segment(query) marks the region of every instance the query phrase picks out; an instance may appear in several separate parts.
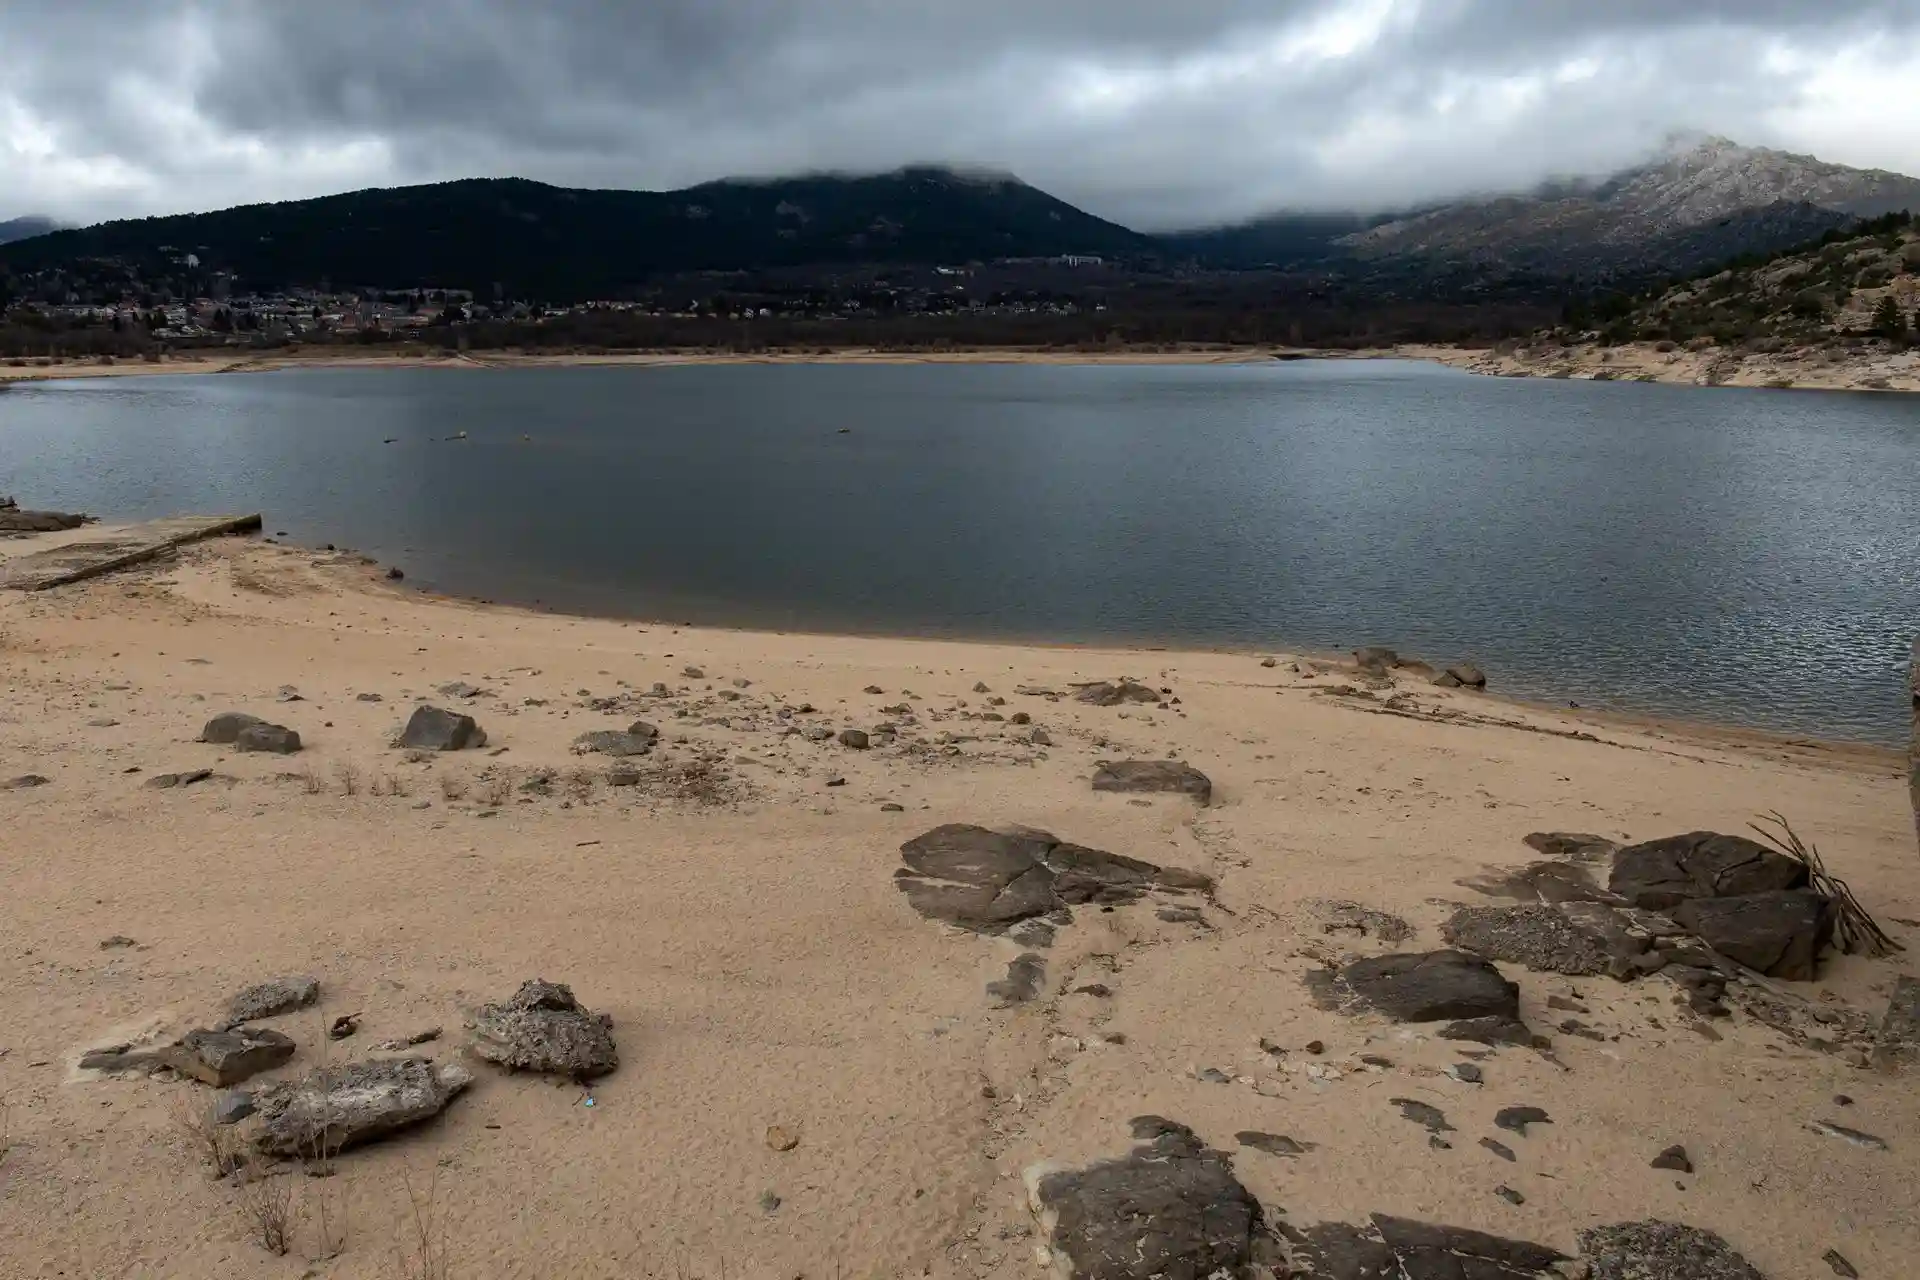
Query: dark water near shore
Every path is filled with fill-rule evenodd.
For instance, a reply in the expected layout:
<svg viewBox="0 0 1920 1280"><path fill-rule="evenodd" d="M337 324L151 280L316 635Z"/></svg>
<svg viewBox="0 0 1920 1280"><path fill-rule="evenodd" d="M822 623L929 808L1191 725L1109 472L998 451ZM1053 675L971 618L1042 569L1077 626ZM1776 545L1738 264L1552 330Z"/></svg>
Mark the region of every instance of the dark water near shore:
<svg viewBox="0 0 1920 1280"><path fill-rule="evenodd" d="M590 612L781 628L1316 649L1380 642L1432 659L1477 658L1503 692L1889 744L1905 733L1904 664L1920 619L1920 398L1490 379L1419 364L1319 362L1249 366L727 366L474 372L333 370L21 385L0 393L0 490L31 504L132 519L195 510L265 510L268 527L309 543L340 542L406 567L410 582L462 594Z"/></svg>

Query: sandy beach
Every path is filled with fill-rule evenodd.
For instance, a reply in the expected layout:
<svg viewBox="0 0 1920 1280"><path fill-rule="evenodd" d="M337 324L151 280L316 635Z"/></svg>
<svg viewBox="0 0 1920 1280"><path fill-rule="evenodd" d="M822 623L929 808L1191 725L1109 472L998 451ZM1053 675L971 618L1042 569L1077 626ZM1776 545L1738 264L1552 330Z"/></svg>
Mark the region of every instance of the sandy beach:
<svg viewBox="0 0 1920 1280"><path fill-rule="evenodd" d="M156 565L42 593L0 591L0 777L45 780L0 792L7 837L0 919L0 1276L959 1277L1041 1275L1049 1239L1031 1211L1023 1171L1124 1157L1134 1116L1175 1120L1224 1156L1273 1231L1391 1214L1575 1250L1584 1229L1651 1218L1709 1228L1775 1280L1829 1275L1828 1250L1874 1280L1908 1275L1920 1240L1920 1072L1868 1065L1875 1023L1914 956L1829 955L1814 982L1735 978L1710 1014L1667 972L1628 981L1500 963L1536 1042L1498 1047L1442 1038L1440 1025L1316 1002L1308 978L1361 957L1438 949L1454 907L1515 904L1476 889L1542 859L1524 837L1569 830L1623 843L1786 815L1894 938L1920 948L1920 884L1902 760L1895 753L1547 711L1435 684L1415 667L1373 676L1290 656L1109 650L718 631L562 617L426 597L352 558L225 538ZM219 1178L189 1124L221 1092L174 1072L83 1070L89 1049L156 1047L212 1020L239 989L291 974L318 978L318 1002L256 1023L293 1037L295 1054L242 1088L397 1055L375 1046L441 1027L413 1052L474 1077L436 1118L336 1157L326 1178L267 1160ZM904 843L944 824L1019 825L1169 870L1148 892L1084 900L996 934L930 918L896 884ZM583 1006L610 1016L619 1068L589 1081L503 1069L472 1054L463 1021L535 977L567 984ZM1094 790L1101 761L1173 759L1205 773L1212 797ZM480 749L411 753L390 745L419 700L474 717L488 740ZM195 741L210 717L237 710L297 730L305 748L285 757ZM262 1187L289 1189L289 1252L265 1252L249 1212ZM657 725L654 750L622 761L575 748L582 733ZM1154 700L1094 706L1074 687L1126 676ZM419 1266L423 1233L445 1252L438 1272ZM1691 1173L1649 1165L1679 1144ZM1550 1117L1515 1130L1506 1116L1523 1105ZM157 789L156 774L209 775Z"/></svg>

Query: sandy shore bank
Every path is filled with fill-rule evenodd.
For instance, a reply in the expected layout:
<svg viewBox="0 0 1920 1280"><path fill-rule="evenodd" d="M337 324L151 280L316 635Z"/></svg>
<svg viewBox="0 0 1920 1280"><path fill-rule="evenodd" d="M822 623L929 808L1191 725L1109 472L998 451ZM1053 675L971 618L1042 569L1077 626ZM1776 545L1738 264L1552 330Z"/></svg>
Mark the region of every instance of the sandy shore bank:
<svg viewBox="0 0 1920 1280"><path fill-rule="evenodd" d="M1806 348L1768 354L1741 355L1718 347L1691 349L1667 344L1635 343L1604 347L1596 344L1527 346L1505 344L1496 350L1439 346L1404 346L1390 353L1406 358L1425 359L1488 376L1635 381L1701 386L1766 387L1780 389L1920 392L1920 352L1853 352L1837 347Z"/></svg>
<svg viewBox="0 0 1920 1280"><path fill-rule="evenodd" d="M0 591L0 776L47 779L0 795L8 837L0 915L0 1052L6 1276L391 1276L414 1236L403 1180L432 1181L454 1276L993 1276L1039 1274L1022 1170L1125 1154L1129 1117L1156 1113L1194 1128L1276 1223L1359 1222L1375 1210L1572 1248L1593 1224L1658 1217L1715 1229L1771 1277L1814 1275L1836 1248L1865 1276L1901 1275L1919 1241L1920 1081L1864 1068L1861 1036L1912 959L1830 958L1817 982L1769 982L1822 1021L1769 1025L1737 983L1728 1017L1698 1018L1665 976L1628 983L1502 967L1550 1052L1445 1041L1436 1027L1319 1008L1304 979L1350 956L1436 948L1453 903L1498 903L1461 882L1529 864L1528 832L1569 829L1627 841L1787 814L1895 936L1920 942L1920 894L1901 762L1891 753L1613 722L1514 706L1398 673L1381 683L1280 658L746 633L568 618L438 600L391 588L352 560L237 539L190 548L174 563L35 595ZM216 1095L194 1081L104 1075L76 1067L86 1049L170 1039L249 983L304 972L321 979L319 1005L269 1021L300 1046L268 1079L381 1056L374 1044L440 1025L424 1052L477 1076L437 1120L339 1158L334 1177L295 1179L292 1252L273 1259L253 1241L246 1188L210 1176L172 1114ZM942 823L1027 824L1080 844L1212 877L1214 890L1070 908L1071 922L995 938L925 919L895 886L901 843ZM535 976L561 982L613 1020L621 1067L588 1087L499 1071L462 1054L461 1014ZM1097 761L1174 756L1211 777L1213 801L1093 791ZM421 697L476 716L489 747L415 759L387 744ZM232 709L296 728L306 748L286 758L194 742L204 720ZM638 719L662 730L629 786L574 739ZM1099 707L1069 697L1074 682L1124 676L1161 691L1161 702ZM1029 1000L996 987L1025 948L1041 959ZM1494 1125L1497 1111L1525 1103L1552 1116L1522 1137ZM1819 1119L1874 1133L1889 1150L1865 1150L1808 1128ZM1439 1144L1394 1099L1437 1107L1451 1127ZM1686 1146L1694 1174L1648 1168L1670 1144ZM1279 1156L1235 1136L1286 1134L1301 1151ZM154 790L153 775L200 769L204 781ZM324 1026L358 1013L358 1034L332 1042Z"/></svg>

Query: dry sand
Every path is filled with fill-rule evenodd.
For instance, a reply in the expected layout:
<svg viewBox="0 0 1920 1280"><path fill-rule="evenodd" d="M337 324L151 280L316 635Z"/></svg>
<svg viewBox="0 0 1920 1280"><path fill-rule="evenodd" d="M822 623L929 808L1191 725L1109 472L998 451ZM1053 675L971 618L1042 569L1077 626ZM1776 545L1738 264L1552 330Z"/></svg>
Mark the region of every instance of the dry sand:
<svg viewBox="0 0 1920 1280"><path fill-rule="evenodd" d="M1910 1276L1920 1243L1920 1080L1865 1069L1736 1013L1701 1032L1660 977L1629 985L1508 970L1553 1056L1508 1047L1486 1058L1478 1087L1441 1074L1465 1049L1418 1028L1320 1011L1305 996L1306 972L1381 944L1325 928L1325 900L1397 912L1429 949L1465 877L1530 861L1523 835L1558 828L1640 839L1786 812L1897 938L1919 945L1920 886L1901 763L1891 754L1554 714L1402 678L1394 706L1248 655L1075 649L720 631L575 619L438 600L387 587L364 565L233 539L188 550L176 563L32 596L0 591L0 779L32 771L49 784L0 794L0 1116L0 1276L402 1276L414 1229L403 1179L428 1184L454 1277L964 1277L1038 1274L1019 1172L1031 1163L1122 1154L1131 1115L1170 1115L1225 1151L1269 1213L1299 1224L1386 1211L1570 1247L1585 1226L1657 1216L1717 1229L1773 1280L1824 1276L1830 1248L1874 1280ZM612 1016L623 1064L589 1090L473 1064L479 1081L433 1123L341 1158L333 1178L297 1178L293 1252L271 1258L248 1237L240 1192L198 1164L169 1111L211 1092L192 1082L98 1077L75 1067L84 1049L196 1025L244 984L301 971L322 978L320 1007L271 1021L301 1043L282 1075L367 1055L375 1042L440 1024L439 1057L460 1057L460 1010L542 975ZM1078 909L1049 952L1041 999L1002 1011L984 993L1017 948L920 918L892 885L901 841L942 822L1027 823L1101 849L1211 873L1219 885L1200 925L1159 920L1154 904ZM662 727L683 781L609 790L604 757L571 754L574 736L641 714ZM499 747L414 763L385 745L418 697L471 709ZM1214 803L1092 793L1095 761L1173 754L1212 775ZM1829 1017L1875 1017L1908 957L1832 959L1805 992ZM309 745L293 758L247 755L193 741L204 719L235 708L294 726ZM871 727L904 701L920 727L869 752L777 734L779 706L815 705L794 723ZM1171 690L1179 705L1109 709L1015 692L1127 674ZM1399 1096L1440 1106L1457 1130L1442 1151L1388 1101ZM1297 1160L1234 1147L1237 1130L1277 1132L1316 1146ZM1491 1127L1494 1111L1522 1103L1551 1113L1523 1139ZM1809 1131L1818 1118L1879 1134L1891 1149L1867 1151ZM201 766L216 776L186 790L148 790L147 776ZM1052 736L1041 748L986 714L1023 712ZM1556 1031L1576 992L1601 1040ZM1685 1144L1696 1175L1648 1167L1670 1143ZM359 1035L329 1044L320 1026L357 1011ZM634 695L635 713L592 711L587 695ZM430 692L462 679L488 691L467 701ZM540 769L559 770L549 796L519 790ZM321 1209L344 1247L322 1262ZM800 1136L786 1153L764 1140L773 1124ZM1511 1164L1477 1145L1485 1135L1517 1149Z"/></svg>

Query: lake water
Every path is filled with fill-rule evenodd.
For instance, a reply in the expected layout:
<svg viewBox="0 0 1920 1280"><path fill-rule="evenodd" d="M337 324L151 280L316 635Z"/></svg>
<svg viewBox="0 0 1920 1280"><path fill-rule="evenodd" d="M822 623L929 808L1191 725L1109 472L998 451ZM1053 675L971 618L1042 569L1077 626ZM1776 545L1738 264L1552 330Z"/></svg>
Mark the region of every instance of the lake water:
<svg viewBox="0 0 1920 1280"><path fill-rule="evenodd" d="M1240 366L752 365L497 371L345 370L90 380L18 386L0 393L0 489L30 504L129 519L191 510L258 511L297 541L348 545L405 567L410 584L584 612L775 628L1329 650L1379 642L1431 659L1476 658L1506 693L1892 744L1905 732L1904 664L1920 621L1920 397L1490 379L1408 362L1307 362Z"/></svg>

